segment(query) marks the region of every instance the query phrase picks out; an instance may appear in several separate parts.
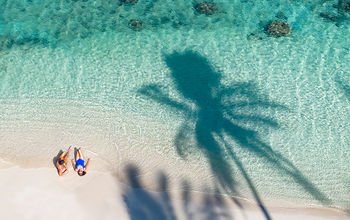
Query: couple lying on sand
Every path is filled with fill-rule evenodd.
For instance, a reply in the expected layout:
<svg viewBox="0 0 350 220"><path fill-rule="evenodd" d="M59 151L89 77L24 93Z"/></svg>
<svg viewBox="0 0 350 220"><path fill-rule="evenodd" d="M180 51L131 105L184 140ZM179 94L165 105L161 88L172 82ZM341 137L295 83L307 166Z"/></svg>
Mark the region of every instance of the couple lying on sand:
<svg viewBox="0 0 350 220"><path fill-rule="evenodd" d="M87 167L90 161L90 157L88 160L86 164L85 163L83 155L81 151L81 148L79 148L76 153L75 160L75 164L73 158L72 160L72 164L74 171L76 171L77 172L79 176L84 176L86 173ZM70 146L67 152L62 152L56 162L56 166L58 170L58 175L61 176L65 175L68 171L67 160L69 156L70 150L71 152L71 148Z"/></svg>

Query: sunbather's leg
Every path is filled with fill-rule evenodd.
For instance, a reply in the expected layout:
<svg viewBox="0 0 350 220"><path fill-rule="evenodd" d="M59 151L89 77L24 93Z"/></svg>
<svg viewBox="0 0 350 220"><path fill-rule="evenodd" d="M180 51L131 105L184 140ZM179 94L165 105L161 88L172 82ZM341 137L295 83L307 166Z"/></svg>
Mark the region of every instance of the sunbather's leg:
<svg viewBox="0 0 350 220"><path fill-rule="evenodd" d="M71 148L70 146L67 152L64 152L64 159L66 162L69 156L70 150L71 152Z"/></svg>
<svg viewBox="0 0 350 220"><path fill-rule="evenodd" d="M84 158L82 152L81 153L81 148L79 148L77 154L78 154L80 159L84 160Z"/></svg>
<svg viewBox="0 0 350 220"><path fill-rule="evenodd" d="M75 161L76 161L80 158L79 151L80 150L77 150L75 156Z"/></svg>

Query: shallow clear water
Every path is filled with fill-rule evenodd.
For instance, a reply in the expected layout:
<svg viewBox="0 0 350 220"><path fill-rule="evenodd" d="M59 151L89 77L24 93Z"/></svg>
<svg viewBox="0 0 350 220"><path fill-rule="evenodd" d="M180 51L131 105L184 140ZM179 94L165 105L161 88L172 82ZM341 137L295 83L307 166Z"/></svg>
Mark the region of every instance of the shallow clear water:
<svg viewBox="0 0 350 220"><path fill-rule="evenodd" d="M53 1L30 0L22 1L10 1L0 0L0 109L1 131L17 133L14 125L30 126L30 122L41 122L58 129L73 124L80 124L103 130L108 136L109 143L118 143L118 135L132 133L136 139L126 141L125 152L138 146L134 152L156 149L162 155L172 154L174 161L185 155L196 158L207 164L214 180L222 189L222 193L252 198L250 191L255 188L263 198L303 201L304 205L319 204L328 199L332 201L332 206L347 208L350 195L349 187L350 135L350 14L336 7L338 1L215 1L218 9L215 14L208 16L195 11L196 1L164 1L140 0L134 5L113 1ZM267 24L275 19L284 20L293 28L291 36L283 38L270 37L264 30ZM117 160L113 147L97 148L93 151L113 162ZM47 153L44 149L34 148L20 151L31 156ZM129 23L133 18L143 22L143 26L136 32ZM2 147L2 155L19 154L19 150ZM236 193L233 180L241 183L242 189ZM153 139L158 145L146 145L147 139ZM327 13L337 19L324 18L321 13ZM254 186L249 186L247 175ZM119 115L115 120L111 115ZM7 137L1 136L3 143Z"/></svg>

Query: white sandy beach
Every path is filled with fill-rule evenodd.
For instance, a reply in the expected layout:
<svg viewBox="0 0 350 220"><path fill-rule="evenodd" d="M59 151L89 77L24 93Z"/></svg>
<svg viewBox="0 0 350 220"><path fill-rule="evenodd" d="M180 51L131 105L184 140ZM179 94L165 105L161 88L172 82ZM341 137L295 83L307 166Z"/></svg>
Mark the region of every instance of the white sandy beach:
<svg viewBox="0 0 350 220"><path fill-rule="evenodd" d="M68 174L62 178L58 176L54 167L50 168L33 168L27 169L16 167L0 169L0 187L1 191L0 208L0 219L64 219L73 218L77 220L84 219L182 219L265 219L258 207L245 202L243 211L234 205L229 199L224 197L218 198L203 194L189 194L178 192L165 193L148 191L143 189L134 189L118 181L116 177L107 172L90 171L87 175L82 178L77 175L70 169ZM276 208L269 207L269 211L272 219L304 219L308 220L331 219L348 219L348 216L344 213L333 210L319 209L298 209Z"/></svg>
<svg viewBox="0 0 350 220"><path fill-rule="evenodd" d="M166 142L165 133L148 133L147 127L158 127L158 130L169 130L166 126L148 122L142 127L143 117L135 124L136 117L127 117L123 119L105 114L90 113L86 110L85 116L91 114L96 118L113 119L123 127L118 129L101 129L81 123L68 123L54 124L38 122L22 122L18 125L15 120L2 125L0 137L2 145L0 163L0 219L64 219L68 218L83 219L250 219L266 219L258 206L242 200L243 209L237 206L229 197L214 195L212 183L212 175L207 163L203 162L179 159L174 150L169 150L165 153L160 151ZM63 177L58 176L52 159L61 150L67 150L61 146L83 146L83 154L92 159L88 174L82 178L75 174L69 164L69 173ZM267 207L268 211L273 219L349 219L347 215L336 210L315 208L281 208L287 205L280 207ZM65 121L72 122L68 117ZM117 134L110 134L111 130ZM130 132L124 134L125 129ZM71 152L70 159L74 158ZM129 166L129 172L125 169ZM148 148L143 146L153 146Z"/></svg>

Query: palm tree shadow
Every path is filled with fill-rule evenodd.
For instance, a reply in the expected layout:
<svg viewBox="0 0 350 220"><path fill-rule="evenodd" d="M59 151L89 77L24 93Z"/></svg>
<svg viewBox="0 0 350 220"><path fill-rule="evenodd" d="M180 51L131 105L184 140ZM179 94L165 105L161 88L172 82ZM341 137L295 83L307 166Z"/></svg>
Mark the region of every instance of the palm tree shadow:
<svg viewBox="0 0 350 220"><path fill-rule="evenodd" d="M262 94L253 82L237 82L225 87L221 82L221 73L213 70L207 59L192 51L182 53L175 53L165 56L165 61L171 72L172 77L178 91L186 102L181 102L172 98L161 90L161 86L154 84L143 86L138 92L142 95L185 115L184 121L177 134L174 141L178 154L184 158L194 152L200 152L206 156L212 172L221 189L231 195L239 195L233 175L232 163L236 165L244 178L261 210L267 219L271 219L253 182L246 170L237 153L237 148L245 149L272 165L282 173L291 177L299 185L316 199L325 203L329 203L327 197L320 192L292 163L261 140L257 127L265 129L279 129L279 124L270 112L289 110L286 106L270 101L268 97ZM189 101L195 105L194 109L185 103ZM234 202L241 207L240 203L233 198ZM191 144L191 136L196 144Z"/></svg>

